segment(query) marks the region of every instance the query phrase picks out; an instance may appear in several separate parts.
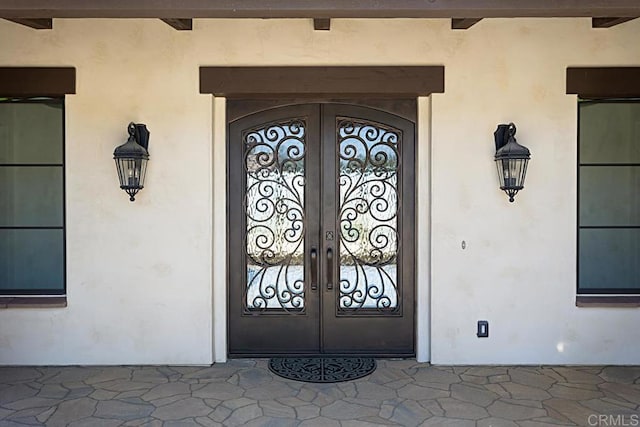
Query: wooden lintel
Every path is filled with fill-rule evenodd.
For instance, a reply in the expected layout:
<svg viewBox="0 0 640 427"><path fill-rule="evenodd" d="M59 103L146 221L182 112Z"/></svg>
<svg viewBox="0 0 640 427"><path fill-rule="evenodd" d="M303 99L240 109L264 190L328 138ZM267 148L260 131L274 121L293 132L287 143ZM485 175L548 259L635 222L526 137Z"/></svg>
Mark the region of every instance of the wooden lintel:
<svg viewBox="0 0 640 427"><path fill-rule="evenodd" d="M313 20L314 26L314 30L316 30L329 31L330 29L331 22L330 18L316 18L314 19Z"/></svg>
<svg viewBox="0 0 640 427"><path fill-rule="evenodd" d="M53 25L53 19L47 18L16 18L14 19L6 19L9 21L22 25L35 29L39 30L46 29L52 29Z"/></svg>
<svg viewBox="0 0 640 427"><path fill-rule="evenodd" d="M478 22L483 18L452 18L451 23L451 28L455 30L464 30L468 29L472 26Z"/></svg>
<svg viewBox="0 0 640 427"><path fill-rule="evenodd" d="M57 97L76 93L76 70L72 67L0 67L0 92L3 96L18 97L48 96Z"/></svg>
<svg viewBox="0 0 640 427"><path fill-rule="evenodd" d="M568 67L566 73L566 94L577 94L579 97L587 99L608 98L635 98L640 97L640 67Z"/></svg>
<svg viewBox="0 0 640 427"><path fill-rule="evenodd" d="M441 0L434 1L416 0L360 0L356 1L334 0L215 0L91 0L0 0L0 18L169 18L183 17L198 18L385 18L443 18L466 17L488 18L513 17L640 17L640 1L636 0Z"/></svg>
<svg viewBox="0 0 640 427"><path fill-rule="evenodd" d="M165 18L161 20L178 31L188 31L192 30L192 19Z"/></svg>
<svg viewBox="0 0 640 427"><path fill-rule="evenodd" d="M230 98L265 98L274 97L305 98L323 96L379 98L409 98L444 92L444 66L336 66L304 67L299 66L269 67L204 67L200 67L200 93L207 93Z"/></svg>
<svg viewBox="0 0 640 427"><path fill-rule="evenodd" d="M597 18L595 16L592 20L592 28L609 28L629 21L638 18L636 17L601 17Z"/></svg>

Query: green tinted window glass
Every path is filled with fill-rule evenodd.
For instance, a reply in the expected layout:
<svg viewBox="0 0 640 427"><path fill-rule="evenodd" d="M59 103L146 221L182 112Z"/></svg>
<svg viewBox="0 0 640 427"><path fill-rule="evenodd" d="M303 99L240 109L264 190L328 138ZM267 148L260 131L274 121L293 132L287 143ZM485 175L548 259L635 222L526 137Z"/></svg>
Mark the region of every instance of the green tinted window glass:
<svg viewBox="0 0 640 427"><path fill-rule="evenodd" d="M579 107L580 122L579 137L579 143L580 163L640 163L640 102L629 101L631 102L580 102Z"/></svg>
<svg viewBox="0 0 640 427"><path fill-rule="evenodd" d="M63 122L62 117L63 111L61 102L52 100L50 102L36 103L0 102L0 164L6 163L31 164L45 163L52 164L63 164Z"/></svg>
<svg viewBox="0 0 640 427"><path fill-rule="evenodd" d="M580 226L640 226L640 167L618 166L606 166L588 167L582 166L580 172L580 186L579 190L580 210Z"/></svg>
<svg viewBox="0 0 640 427"><path fill-rule="evenodd" d="M63 226L63 196L62 188L63 182L62 167L0 167L0 226L38 226L59 227Z"/></svg>
<svg viewBox="0 0 640 427"><path fill-rule="evenodd" d="M64 253L63 230L59 229L0 229L0 289L7 291L24 291L29 294L36 290L40 293L62 293L64 289Z"/></svg>
<svg viewBox="0 0 640 427"><path fill-rule="evenodd" d="M24 100L0 98L0 295L39 294L62 294L66 291L65 278L64 159L64 100L43 98Z"/></svg>
<svg viewBox="0 0 640 427"><path fill-rule="evenodd" d="M582 290L605 289L640 289L640 229L581 229L579 233L580 250L579 261L579 285Z"/></svg>
<svg viewBox="0 0 640 427"><path fill-rule="evenodd" d="M578 245L578 293L614 294L619 293L640 293L640 100L601 100L597 101L581 101L579 105L579 116Z"/></svg>

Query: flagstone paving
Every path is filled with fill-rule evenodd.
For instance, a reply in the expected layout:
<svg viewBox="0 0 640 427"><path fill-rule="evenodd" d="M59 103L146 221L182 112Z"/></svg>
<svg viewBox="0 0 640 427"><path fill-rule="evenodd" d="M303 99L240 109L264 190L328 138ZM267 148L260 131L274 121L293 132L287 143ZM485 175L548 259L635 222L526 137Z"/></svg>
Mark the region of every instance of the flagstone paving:
<svg viewBox="0 0 640 427"><path fill-rule="evenodd" d="M458 426L505 427L629 425L638 425L640 421L640 367L462 367L432 366L409 360L378 360L378 370L367 377L354 381L331 384L312 384L283 379L271 374L265 359L232 361L207 367L146 366L136 367L0 367L0 426L178 426L291 426L334 427L393 426Z"/></svg>

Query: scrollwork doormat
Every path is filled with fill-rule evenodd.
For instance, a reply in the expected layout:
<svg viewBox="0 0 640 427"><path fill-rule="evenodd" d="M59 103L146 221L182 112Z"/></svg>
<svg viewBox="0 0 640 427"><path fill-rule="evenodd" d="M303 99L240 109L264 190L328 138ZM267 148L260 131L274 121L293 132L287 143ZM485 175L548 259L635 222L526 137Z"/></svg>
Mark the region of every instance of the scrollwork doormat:
<svg viewBox="0 0 640 427"><path fill-rule="evenodd" d="M288 357L286 358L272 358L269 362L269 369L275 374L281 377L299 381L315 383L330 383L347 381L357 379L368 375L374 372L376 368L376 363L373 358L355 357Z"/></svg>

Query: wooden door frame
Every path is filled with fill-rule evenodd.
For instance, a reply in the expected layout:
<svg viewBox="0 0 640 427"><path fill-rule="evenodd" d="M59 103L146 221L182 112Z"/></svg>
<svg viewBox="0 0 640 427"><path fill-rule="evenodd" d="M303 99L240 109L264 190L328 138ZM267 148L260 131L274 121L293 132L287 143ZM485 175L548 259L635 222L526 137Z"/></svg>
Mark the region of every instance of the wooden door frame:
<svg viewBox="0 0 640 427"><path fill-rule="evenodd" d="M203 75L213 76L207 69L224 70L228 74L230 70L246 69L245 78L256 78L267 73L279 80L282 76L279 70L287 74L294 68L298 72L289 74L294 81L290 84L298 91L287 90L287 85L279 88L263 80L264 87L273 89L273 93L263 93L257 98L309 98L318 97L336 99L355 98L362 99L415 97L418 101L416 128L416 234L422 237L416 239L416 311L415 322L416 344L416 359L420 362L430 361L430 280L431 238L430 209L431 93L444 93L444 66L391 66L385 67L200 67L200 93L213 95L212 117L212 195L225 195L225 197L212 197L212 308L212 354L215 362L222 363L227 360L227 253L226 244L228 237L227 225L226 178L227 135L226 98L252 98L251 93L242 89L243 85L236 85L237 92L231 91L231 86L220 80L218 86L203 84ZM358 93L335 92L340 88L329 83L332 79L313 77L327 74L354 82L370 81L365 84L358 84ZM413 75L414 89L410 91L402 81L409 75ZM395 90L401 92L401 96L394 95ZM384 74L383 84L378 76ZM386 87L381 94L380 86Z"/></svg>

